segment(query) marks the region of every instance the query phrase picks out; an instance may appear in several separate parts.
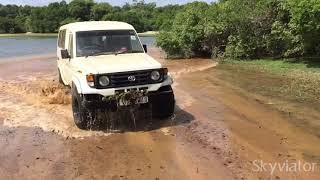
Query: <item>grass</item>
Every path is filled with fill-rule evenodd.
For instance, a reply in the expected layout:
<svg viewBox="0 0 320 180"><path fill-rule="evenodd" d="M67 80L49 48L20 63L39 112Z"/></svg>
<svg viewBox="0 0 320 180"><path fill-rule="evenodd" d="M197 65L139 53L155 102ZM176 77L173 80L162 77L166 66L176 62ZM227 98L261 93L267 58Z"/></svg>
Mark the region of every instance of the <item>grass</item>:
<svg viewBox="0 0 320 180"><path fill-rule="evenodd" d="M282 112L290 117L291 121L296 125L305 129L320 137L320 123L316 120L320 119L320 62L315 59L306 59L297 61L293 60L280 60L262 59L260 60L241 61L231 60L225 60L221 62L217 68L219 78L230 84L236 88L240 88L244 92L254 96L258 100L263 103Z"/></svg>
<svg viewBox="0 0 320 180"><path fill-rule="evenodd" d="M316 59L293 60L289 59L279 60L265 59L261 59L257 60L244 61L232 60L228 60L222 61L231 64L248 66L250 68L259 69L257 70L272 72L270 73L275 73L279 74L288 73L292 71L314 72L319 72L320 74L320 61Z"/></svg>
<svg viewBox="0 0 320 180"><path fill-rule="evenodd" d="M309 102L320 101L320 69L317 63L313 61L311 66L309 60L302 61L282 60L277 60L261 59L263 60L244 61L240 61L228 60L223 62L219 67L226 70L228 69L234 72L241 72L237 75L246 74L246 77L250 79L250 75L256 77L254 81L251 76L251 82L244 83L250 87L250 83L257 83L258 87L254 88L259 90L259 87L263 87L264 91L269 91L272 96L286 97L289 100L301 102Z"/></svg>

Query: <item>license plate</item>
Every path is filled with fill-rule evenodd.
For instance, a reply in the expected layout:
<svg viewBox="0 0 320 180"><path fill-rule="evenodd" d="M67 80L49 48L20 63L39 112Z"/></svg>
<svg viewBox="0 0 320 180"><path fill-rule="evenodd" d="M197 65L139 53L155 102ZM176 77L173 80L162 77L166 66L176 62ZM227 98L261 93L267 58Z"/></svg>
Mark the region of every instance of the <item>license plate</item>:
<svg viewBox="0 0 320 180"><path fill-rule="evenodd" d="M138 104L144 104L148 103L148 96L143 96L139 98L138 98L135 103ZM131 105L130 101L126 101L120 100L119 103L120 106L127 106Z"/></svg>

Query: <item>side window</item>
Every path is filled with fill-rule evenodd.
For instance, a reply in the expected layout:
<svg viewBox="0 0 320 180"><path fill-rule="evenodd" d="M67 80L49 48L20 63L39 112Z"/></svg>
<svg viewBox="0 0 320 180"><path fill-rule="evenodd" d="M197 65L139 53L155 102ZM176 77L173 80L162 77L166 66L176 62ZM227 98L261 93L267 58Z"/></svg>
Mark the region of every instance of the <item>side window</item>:
<svg viewBox="0 0 320 180"><path fill-rule="evenodd" d="M58 46L63 49L65 49L65 42L66 34L66 30L61 30L59 33L58 42Z"/></svg>
<svg viewBox="0 0 320 180"><path fill-rule="evenodd" d="M62 31L59 31L58 40L58 47L61 48L61 43L62 35Z"/></svg>
<svg viewBox="0 0 320 180"><path fill-rule="evenodd" d="M71 33L69 36L69 51L71 58L75 57L73 55L73 36Z"/></svg>

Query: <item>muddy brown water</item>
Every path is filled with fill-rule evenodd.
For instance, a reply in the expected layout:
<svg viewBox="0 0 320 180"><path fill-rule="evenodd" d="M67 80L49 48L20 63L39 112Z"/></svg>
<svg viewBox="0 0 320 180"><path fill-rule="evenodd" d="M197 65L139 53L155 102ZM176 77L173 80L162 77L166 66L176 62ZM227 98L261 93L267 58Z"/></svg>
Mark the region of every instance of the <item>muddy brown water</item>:
<svg viewBox="0 0 320 180"><path fill-rule="evenodd" d="M294 126L280 113L267 107L254 99L241 94L215 76L217 64L207 59L199 59L164 61L163 54L159 49L150 49L149 53L163 64L168 67L175 79L174 87L177 103L175 115L170 119L154 122L152 129L142 129L138 131L127 131L123 133L110 133L103 130L85 131L77 129L73 122L68 88L58 86L56 64L54 55L35 56L12 62L0 63L0 179L198 179L320 179L318 168L312 172L285 172L277 170L271 174L269 168L265 171L255 171L253 161L258 160L275 163L294 162L318 162L320 154L319 138L312 135ZM306 158L306 154L311 155Z"/></svg>

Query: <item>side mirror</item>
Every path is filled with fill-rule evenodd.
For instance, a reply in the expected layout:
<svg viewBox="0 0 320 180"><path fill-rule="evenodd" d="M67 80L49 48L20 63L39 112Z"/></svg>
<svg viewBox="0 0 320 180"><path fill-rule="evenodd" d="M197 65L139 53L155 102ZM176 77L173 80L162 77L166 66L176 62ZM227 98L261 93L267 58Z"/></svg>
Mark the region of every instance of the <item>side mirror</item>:
<svg viewBox="0 0 320 180"><path fill-rule="evenodd" d="M147 47L147 45L143 44L144 51L147 53L148 52Z"/></svg>
<svg viewBox="0 0 320 180"><path fill-rule="evenodd" d="M64 49L62 50L61 51L61 55L62 59L67 59L71 58L70 53L69 55L68 50Z"/></svg>

